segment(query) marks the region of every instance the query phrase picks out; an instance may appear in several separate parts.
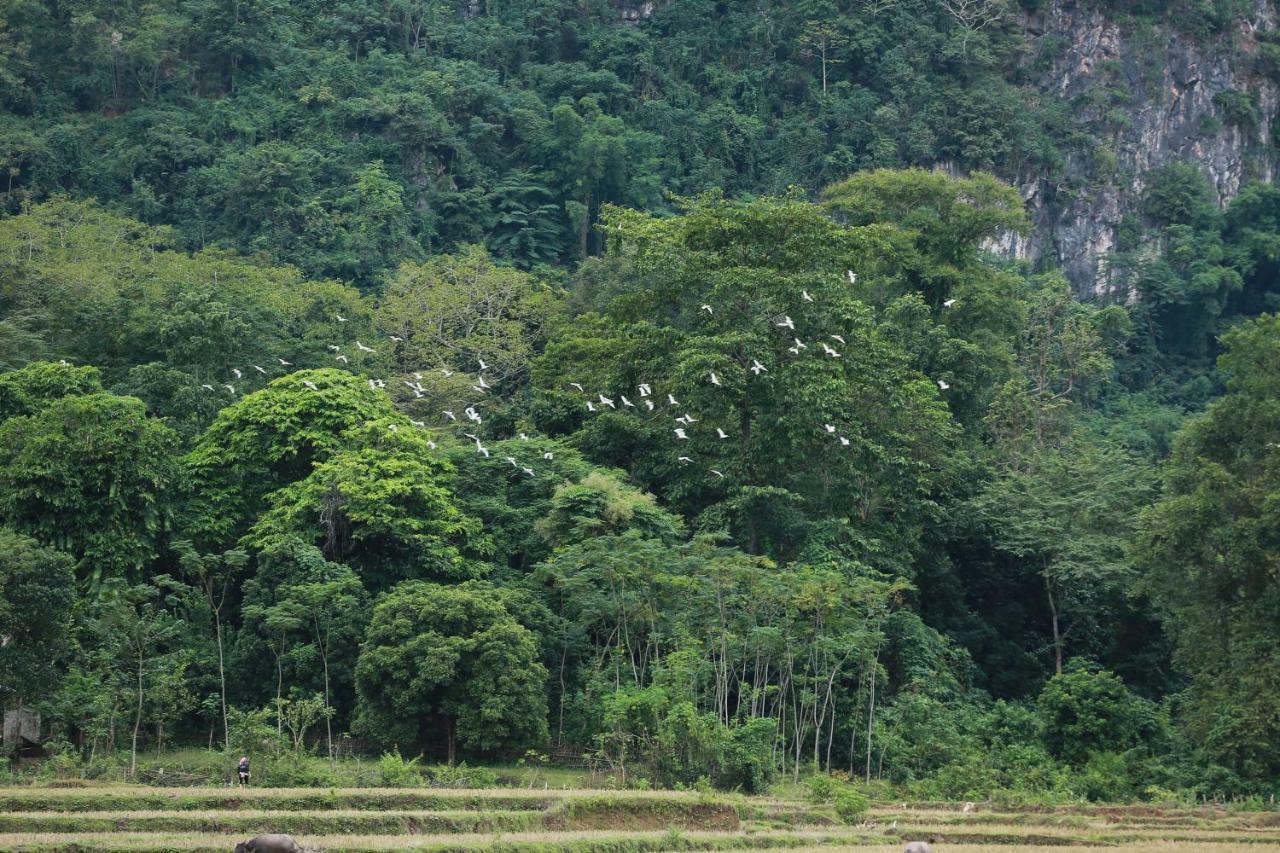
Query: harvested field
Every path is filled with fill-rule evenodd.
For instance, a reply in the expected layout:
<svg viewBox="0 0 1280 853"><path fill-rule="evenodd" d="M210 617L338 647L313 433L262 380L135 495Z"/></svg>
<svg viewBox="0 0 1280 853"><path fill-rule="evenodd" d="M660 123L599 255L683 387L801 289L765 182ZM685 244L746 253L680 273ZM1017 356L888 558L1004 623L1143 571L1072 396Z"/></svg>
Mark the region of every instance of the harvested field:
<svg viewBox="0 0 1280 853"><path fill-rule="evenodd" d="M1280 815L1274 812L1136 807L1025 809L979 807L967 812L948 804L881 804L856 825L844 825L831 810L797 800L674 792L645 792L389 789L352 790L183 788L169 789L134 786L0 789L0 852L77 851L81 853L230 851L237 841L264 832L287 832L313 848L338 853L386 851L572 851L749 850L754 849L899 850L907 840L932 839L934 851L1022 850L1224 851L1245 849L1255 853L1280 853Z"/></svg>

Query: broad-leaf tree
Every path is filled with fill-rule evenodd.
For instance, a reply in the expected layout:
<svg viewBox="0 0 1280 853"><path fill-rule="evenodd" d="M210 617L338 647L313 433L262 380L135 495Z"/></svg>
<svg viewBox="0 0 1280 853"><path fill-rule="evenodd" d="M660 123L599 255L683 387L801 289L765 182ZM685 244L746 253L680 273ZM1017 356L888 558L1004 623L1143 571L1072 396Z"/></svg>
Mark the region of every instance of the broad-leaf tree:
<svg viewBox="0 0 1280 853"><path fill-rule="evenodd" d="M70 618L75 595L74 561L68 555L41 545L31 538L0 528L0 706L8 708L46 698L56 685L61 674L60 665L71 646Z"/></svg>
<svg viewBox="0 0 1280 853"><path fill-rule="evenodd" d="M515 594L478 581L446 586L415 581L399 585L377 601L355 673L359 697L358 724L362 731L387 744L445 743L451 764L458 745L480 752L535 746L547 740L546 668L540 663L539 636L519 622L506 601Z"/></svg>
<svg viewBox="0 0 1280 853"><path fill-rule="evenodd" d="M1280 769L1280 635L1273 629L1280 621L1280 545L1275 534L1280 524L1280 318L1264 315L1223 337L1229 351L1220 358L1220 367L1230 375L1228 394L1187 425L1178 437L1160 501L1144 514L1135 553L1175 643L1175 660L1190 679L1180 718L1207 756L1250 778L1272 778Z"/></svg>
<svg viewBox="0 0 1280 853"><path fill-rule="evenodd" d="M0 522L77 557L79 577L93 585L108 577L141 578L169 529L180 484L176 436L169 428L147 417L142 402L101 392L55 400L33 415L10 418L0 426Z"/></svg>

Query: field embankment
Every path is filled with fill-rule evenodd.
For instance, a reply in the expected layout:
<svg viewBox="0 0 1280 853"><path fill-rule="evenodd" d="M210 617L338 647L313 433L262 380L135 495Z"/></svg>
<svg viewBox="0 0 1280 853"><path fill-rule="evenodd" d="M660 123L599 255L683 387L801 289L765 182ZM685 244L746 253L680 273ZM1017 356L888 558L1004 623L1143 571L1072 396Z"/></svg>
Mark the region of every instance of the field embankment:
<svg viewBox="0 0 1280 853"><path fill-rule="evenodd" d="M312 847L335 853L390 851L570 851L574 853L762 849L894 850L910 839L932 839L936 851L1029 850L1225 851L1246 849L1254 853L1280 853L1280 813L1144 807L977 808L969 812L943 804L894 804L877 806L855 826L843 823L828 809L792 799L673 792L529 791L525 790L148 788L135 785L80 788L0 788L0 852L75 851L90 853L230 851L236 841L265 832L288 832Z"/></svg>

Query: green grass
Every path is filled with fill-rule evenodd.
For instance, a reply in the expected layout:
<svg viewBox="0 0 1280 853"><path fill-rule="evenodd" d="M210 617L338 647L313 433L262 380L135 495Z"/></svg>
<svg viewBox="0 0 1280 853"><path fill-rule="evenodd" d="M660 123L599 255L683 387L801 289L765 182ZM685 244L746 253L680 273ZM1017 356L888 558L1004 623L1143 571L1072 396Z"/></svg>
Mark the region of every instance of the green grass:
<svg viewBox="0 0 1280 853"><path fill-rule="evenodd" d="M149 784L198 785L230 784L235 779L234 762L221 752L192 747L139 755L138 779ZM475 774L487 778L487 784L516 788L586 789L618 787L612 774L581 768L557 766L533 758L525 762L472 768ZM313 766L318 774L340 787L371 787L380 785L377 758L336 758L332 762L312 756L281 755L254 757L255 781L265 785L294 783L280 781L296 771L300 761ZM99 763L93 772L98 779L122 780L126 777L127 755L119 755L108 761ZM435 765L423 765L423 785L440 776L452 777L460 771Z"/></svg>

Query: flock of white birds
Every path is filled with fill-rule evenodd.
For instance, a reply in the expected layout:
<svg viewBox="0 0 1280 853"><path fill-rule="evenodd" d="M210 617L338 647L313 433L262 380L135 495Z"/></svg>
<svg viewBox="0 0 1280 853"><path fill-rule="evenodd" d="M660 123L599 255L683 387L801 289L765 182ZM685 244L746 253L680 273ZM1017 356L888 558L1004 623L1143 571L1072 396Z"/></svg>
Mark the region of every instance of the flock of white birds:
<svg viewBox="0 0 1280 853"><path fill-rule="evenodd" d="M636 389L637 404L623 394L617 394L617 400L602 393L589 392L580 382L569 382L567 386L586 396L585 407L590 414L609 410L619 411L629 409L655 411L654 392L650 383L639 383ZM467 430L483 423L483 416L478 412L481 401L464 406L461 420L453 409L442 410L442 416L458 435L474 443L477 454L489 459L491 452L476 434ZM796 327L792 317L784 315L771 321L793 339L787 350L797 357L810 346L796 336ZM678 426L671 428L675 442L692 440L688 431L701 420L685 412L673 419ZM846 346L845 338L839 334L828 334L825 339L814 340L823 355L830 358L841 358L842 354L827 340ZM482 396L494 388L484 376L489 367L483 359L477 358L478 371L472 389ZM418 399L426 396L422 372L414 372L402 382ZM515 473L533 477L536 469L512 456L504 456ZM849 446L851 442L834 424L824 423L822 429L842 446ZM329 344L328 348L336 361L349 366L350 359L337 344ZM768 366L753 357L748 370L756 376L768 372ZM376 349L356 339L353 344L359 353L376 353ZM368 384L372 390L387 389L387 381L370 377ZM693 457L677 450L677 464L686 465L696 462ZM665 410L682 406L673 394L666 393ZM722 379L710 370L706 382L715 387L722 387ZM718 426L714 428L717 440L729 440L731 436ZM320 388L311 380L300 380L303 387L318 392ZM242 380L246 372L238 368L230 368L235 381ZM722 480L725 476L723 471L708 467L709 475ZM807 290L801 290L801 300L806 303L816 302ZM409 418L409 424L426 430L427 422ZM237 393L236 385L229 382L221 384L234 397ZM857 283L857 274L850 270L845 273L851 286ZM271 374L260 365L252 364L252 369L265 377ZM701 304L699 311L714 315L712 304ZM404 341L403 337L389 333L388 338L393 344ZM447 378L458 372L441 367L439 372ZM293 363L278 357L279 367L292 367ZM949 390L949 383L937 379L939 390ZM201 384L204 391L217 392L214 384ZM957 299L943 301L944 308L955 307ZM547 462L554 458L553 452L544 452L542 458ZM348 318L335 314L338 323L348 323ZM426 442L433 451L438 446L433 439ZM388 430L398 430L397 424L388 424ZM528 440L526 433L519 433L521 440Z"/></svg>

